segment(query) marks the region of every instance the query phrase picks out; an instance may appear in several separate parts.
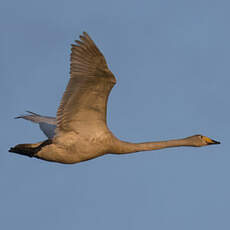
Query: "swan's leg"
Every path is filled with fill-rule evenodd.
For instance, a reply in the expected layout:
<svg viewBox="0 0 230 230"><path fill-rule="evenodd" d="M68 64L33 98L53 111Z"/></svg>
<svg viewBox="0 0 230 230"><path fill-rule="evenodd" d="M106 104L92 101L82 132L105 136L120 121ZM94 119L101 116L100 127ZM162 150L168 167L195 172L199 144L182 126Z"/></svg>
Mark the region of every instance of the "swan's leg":
<svg viewBox="0 0 230 230"><path fill-rule="evenodd" d="M30 157L33 157L37 152L41 150L41 148L52 143L52 141L53 140L49 139L48 140L32 144L19 144L14 147L10 148L9 152L13 152L16 153Z"/></svg>

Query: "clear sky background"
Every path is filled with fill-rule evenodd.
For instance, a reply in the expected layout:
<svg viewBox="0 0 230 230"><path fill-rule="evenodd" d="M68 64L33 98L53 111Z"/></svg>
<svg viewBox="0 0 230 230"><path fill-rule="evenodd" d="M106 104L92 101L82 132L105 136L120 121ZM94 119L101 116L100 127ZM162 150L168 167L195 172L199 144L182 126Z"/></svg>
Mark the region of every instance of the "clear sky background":
<svg viewBox="0 0 230 230"><path fill-rule="evenodd" d="M95 1L83 0L48 1L2 0L0 11L0 84L1 111L0 178L0 230L23 229L42 230L47 229L64 230L88 229L113 230L130 229L135 230L146 229L205 230L230 230L230 191L229 116L230 34L229 26L230 18L230 2L226 0L173 0L135 1L137 0ZM8 153L8 149L16 144L35 142L46 139L37 126L24 120L13 120L14 117L28 110L45 115L55 115L59 103L69 78L69 67L70 45L84 31L88 32L105 55L110 68L117 78L117 83L110 96L108 108L108 123L112 131L120 138L135 142L184 137L200 133L221 141L221 145L198 148L177 148L119 156L109 155L86 162L73 165L64 165L42 161Z"/></svg>

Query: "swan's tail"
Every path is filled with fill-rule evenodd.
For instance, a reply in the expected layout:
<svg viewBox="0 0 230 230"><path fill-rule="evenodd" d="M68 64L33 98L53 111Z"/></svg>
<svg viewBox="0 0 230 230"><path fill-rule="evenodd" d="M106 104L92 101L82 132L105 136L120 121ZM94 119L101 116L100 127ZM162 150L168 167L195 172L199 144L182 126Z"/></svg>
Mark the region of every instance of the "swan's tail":
<svg viewBox="0 0 230 230"><path fill-rule="evenodd" d="M10 147L9 152L13 152L18 154L23 155L30 157L36 157L36 153L40 151L43 147L52 143L52 140L50 139L46 139L48 140L32 144L19 144L14 147L11 148Z"/></svg>

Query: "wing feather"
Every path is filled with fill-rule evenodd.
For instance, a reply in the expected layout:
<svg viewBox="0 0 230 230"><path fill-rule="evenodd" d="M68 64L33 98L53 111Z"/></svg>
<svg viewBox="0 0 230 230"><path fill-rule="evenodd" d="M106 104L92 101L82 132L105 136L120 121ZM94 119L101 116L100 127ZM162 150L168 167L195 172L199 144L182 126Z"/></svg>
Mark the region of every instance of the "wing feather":
<svg viewBox="0 0 230 230"><path fill-rule="evenodd" d="M116 81L115 77L108 68L105 58L93 41L85 31L80 37L81 40L72 45L71 51L70 79L61 101L60 105L57 112L57 132L64 131L71 131L80 132L84 129L90 131L94 127L100 128L100 126L106 125L106 118L107 102L109 94Z"/></svg>

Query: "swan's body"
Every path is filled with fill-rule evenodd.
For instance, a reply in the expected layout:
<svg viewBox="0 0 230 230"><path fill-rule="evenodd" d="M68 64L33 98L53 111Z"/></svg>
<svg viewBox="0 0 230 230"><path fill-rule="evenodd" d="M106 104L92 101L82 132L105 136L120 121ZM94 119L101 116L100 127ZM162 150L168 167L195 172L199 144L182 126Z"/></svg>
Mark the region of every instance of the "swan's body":
<svg viewBox="0 0 230 230"><path fill-rule="evenodd" d="M117 81L107 65L103 55L88 35L87 33L83 33L83 36L80 36L81 41L76 41L77 45L72 45L70 80L66 89L57 112L57 118L38 116L40 115L32 113L26 117L21 117L39 123L42 130L49 138L48 140L33 144L19 144L9 150L13 152L50 161L65 163L75 163L87 160L109 153L116 154L120 154L159 149L170 147L187 146L193 146L197 147L212 144L218 144L220 143L202 135L196 135L181 139L156 142L138 143L136 144L122 141L115 137L108 128L106 122L107 101L111 90ZM43 128L49 126L49 132Z"/></svg>

